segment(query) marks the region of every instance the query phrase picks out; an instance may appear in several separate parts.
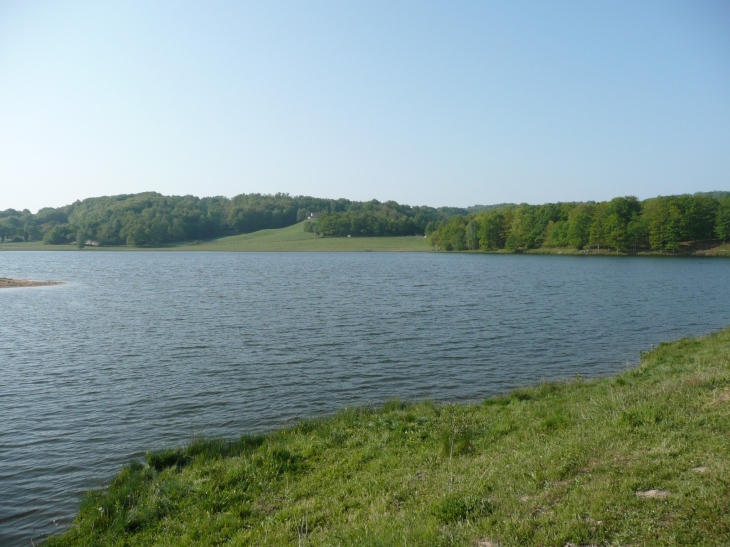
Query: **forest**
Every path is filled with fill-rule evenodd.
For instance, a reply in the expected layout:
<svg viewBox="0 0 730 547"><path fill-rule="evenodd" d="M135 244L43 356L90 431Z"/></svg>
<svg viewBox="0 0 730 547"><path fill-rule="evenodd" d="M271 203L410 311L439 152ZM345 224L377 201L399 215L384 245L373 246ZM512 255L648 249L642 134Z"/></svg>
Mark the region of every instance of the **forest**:
<svg viewBox="0 0 730 547"><path fill-rule="evenodd" d="M449 251L475 250L494 251L500 250L513 251L544 248L602 249L623 253L635 253L643 250L677 252L681 243L693 243L717 240L730 241L730 192L710 192L691 195L658 197L640 201L634 197L619 197L605 202L571 203L551 203L540 205L509 205L467 215L456 215L427 226L426 231L432 248Z"/></svg>
<svg viewBox="0 0 730 547"><path fill-rule="evenodd" d="M230 199L225 197L165 196L154 192L91 198L58 208L44 208L33 214L28 210L19 211L12 209L0 211L0 242L41 241L52 246L77 243L82 247L88 239L102 245L156 246L183 241L199 240L289 226L304 220L312 213L320 213L316 226L309 224L307 228L324 236L379 236L424 234L427 224L440 222L456 214L467 215L471 210L456 208L411 207L391 201L383 203L376 200L359 202L342 199L325 199L284 194L241 194Z"/></svg>
<svg viewBox="0 0 730 547"><path fill-rule="evenodd" d="M647 250L676 252L682 242L730 241L730 192L714 192L652 198L642 201L634 197L619 197L605 202L479 205L467 208L411 206L393 202L336 200L284 194L241 194L230 199L225 197L166 196L153 192L91 198L58 208L44 208L35 213L10 209L0 212L0 242L41 241L49 245L80 244L90 240L100 245L158 246L176 242L199 240L289 226L307 219L311 213L318 213L318 218L304 223L305 230L323 237L374 237L427 235L433 249L449 251L473 250L517 252L521 250L548 248L602 249L625 253Z"/></svg>
<svg viewBox="0 0 730 547"><path fill-rule="evenodd" d="M313 222L305 224L305 230L310 231L322 236L339 237L349 236L354 237L360 237L367 236L372 237L424 235L427 225L444 220L452 215L467 212L463 210L451 210L451 208L436 209L427 207L400 205L391 201L385 203L371 202L354 204L347 211L324 212Z"/></svg>

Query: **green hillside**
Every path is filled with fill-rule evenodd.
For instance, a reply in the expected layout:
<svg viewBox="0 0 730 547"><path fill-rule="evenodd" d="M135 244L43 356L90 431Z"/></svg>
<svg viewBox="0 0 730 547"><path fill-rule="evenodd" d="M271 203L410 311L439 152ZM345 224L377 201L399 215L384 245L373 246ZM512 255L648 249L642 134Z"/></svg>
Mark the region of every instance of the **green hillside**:
<svg viewBox="0 0 730 547"><path fill-rule="evenodd" d="M314 233L305 232L302 223L284 228L273 229L197 242L186 242L157 247L112 246L104 247L85 247L82 252L97 251L134 251L156 250L199 251L228 251L233 252L248 251L252 252L277 251L431 251L432 249L425 238L417 236L385 237L359 237L355 238L331 237L316 237ZM77 246L72 244L60 245L45 245L39 241L0 244L0 250L77 251Z"/></svg>
<svg viewBox="0 0 730 547"><path fill-rule="evenodd" d="M48 245L63 245L90 240L99 242L103 246L157 246L287 227L307 219L313 213L322 220L323 228L318 234L328 236L386 237L424 235L427 226L456 214L466 214L466 209L446 207L411 206L390 201L357 202L344 199L328 199L282 194L242 194L229 199L225 197L165 196L155 192L89 198L58 208L44 208L34 214L27 210L8 209L0 212L0 242L24 243L41 240Z"/></svg>
<svg viewBox="0 0 730 547"><path fill-rule="evenodd" d="M198 244L182 244L171 248L178 250L225 251L430 251L431 247L425 238L416 236L390 237L359 237L355 238L337 237L317 237L313 234L304 231L302 223L280 229L263 230L249 234L244 234L226 237Z"/></svg>

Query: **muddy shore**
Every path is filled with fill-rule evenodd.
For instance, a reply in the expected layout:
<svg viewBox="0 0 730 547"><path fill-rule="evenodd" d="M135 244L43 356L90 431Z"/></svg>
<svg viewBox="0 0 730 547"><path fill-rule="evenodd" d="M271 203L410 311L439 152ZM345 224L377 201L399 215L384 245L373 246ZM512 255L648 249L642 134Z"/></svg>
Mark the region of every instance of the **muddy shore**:
<svg viewBox="0 0 730 547"><path fill-rule="evenodd" d="M0 278L0 289L5 288L32 287L57 285L62 284L61 282L51 281L44 281L26 280L18 279Z"/></svg>

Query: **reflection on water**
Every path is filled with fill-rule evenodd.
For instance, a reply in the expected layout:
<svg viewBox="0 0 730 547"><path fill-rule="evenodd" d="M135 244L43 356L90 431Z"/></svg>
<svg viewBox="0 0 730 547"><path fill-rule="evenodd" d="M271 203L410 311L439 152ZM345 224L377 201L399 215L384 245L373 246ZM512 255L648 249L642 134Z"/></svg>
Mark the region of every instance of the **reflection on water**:
<svg viewBox="0 0 730 547"><path fill-rule="evenodd" d="M231 436L278 427L300 417L328 414L342 407L395 398L472 400L545 379L609 374L637 361L639 352L660 341L716 330L730 323L730 260L368 253L185 253L163 252L0 253L0 276L67 281L63 286L0 290L0 545L24 545L69 523L84 491L105 484L123 463L147 450L183 444L194 435Z"/></svg>

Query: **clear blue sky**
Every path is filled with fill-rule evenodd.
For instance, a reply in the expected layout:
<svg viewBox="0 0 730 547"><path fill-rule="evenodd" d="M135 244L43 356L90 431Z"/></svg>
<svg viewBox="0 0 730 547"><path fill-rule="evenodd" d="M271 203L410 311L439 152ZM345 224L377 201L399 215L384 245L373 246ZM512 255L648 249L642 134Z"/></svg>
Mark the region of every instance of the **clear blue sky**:
<svg viewBox="0 0 730 547"><path fill-rule="evenodd" d="M285 192L335 198L395 200L411 204L464 206L479 203L600 200L622 195L650 196L730 188L730 1L422 2L158 2L0 1L0 209L58 206L86 197L153 190L167 194L222 195Z"/></svg>

